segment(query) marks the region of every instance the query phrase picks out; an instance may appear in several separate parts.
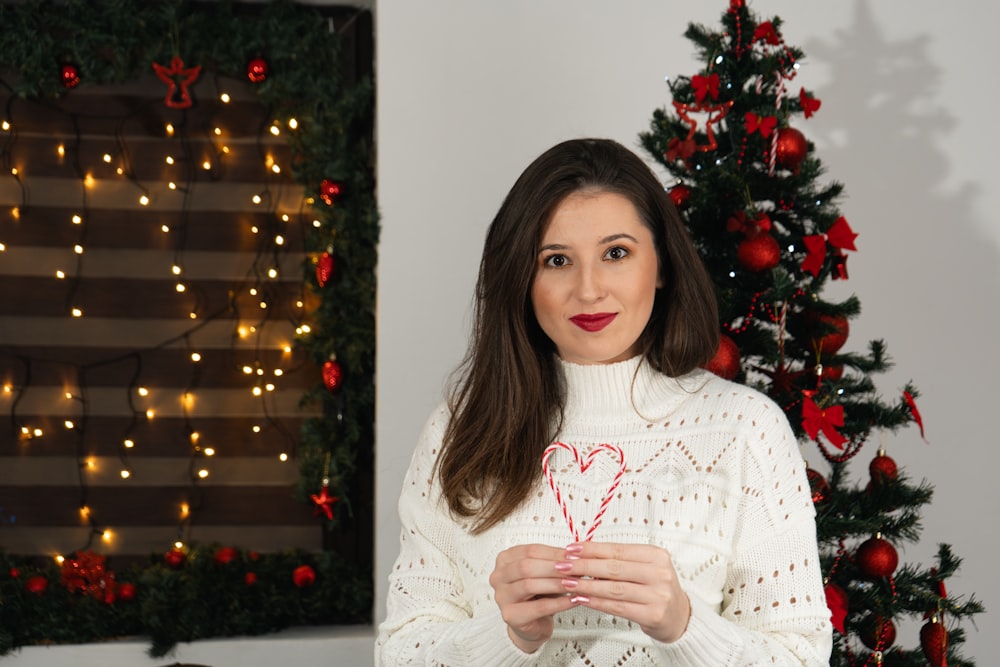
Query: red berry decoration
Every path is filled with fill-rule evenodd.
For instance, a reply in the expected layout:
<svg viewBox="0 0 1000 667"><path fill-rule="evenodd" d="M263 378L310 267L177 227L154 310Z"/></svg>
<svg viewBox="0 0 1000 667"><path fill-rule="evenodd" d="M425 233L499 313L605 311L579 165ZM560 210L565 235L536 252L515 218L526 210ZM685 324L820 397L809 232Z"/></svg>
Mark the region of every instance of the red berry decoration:
<svg viewBox="0 0 1000 667"><path fill-rule="evenodd" d="M898 476L898 467L895 461L890 457L884 454L884 450L880 449L877 456L870 462L869 469L871 476L872 482L879 483L896 480Z"/></svg>
<svg viewBox="0 0 1000 667"><path fill-rule="evenodd" d="M302 565L293 570L293 581L295 585L300 588L305 588L314 584L316 580L316 574L312 567L308 565Z"/></svg>
<svg viewBox="0 0 1000 667"><path fill-rule="evenodd" d="M186 557L183 551L175 548L165 553L164 558L165 563L170 567L176 569L180 568L184 564Z"/></svg>
<svg viewBox="0 0 1000 667"><path fill-rule="evenodd" d="M61 66L60 73L60 79L64 87L68 89L72 89L80 83L81 79L78 68L73 63L68 63Z"/></svg>
<svg viewBox="0 0 1000 667"><path fill-rule="evenodd" d="M920 642L922 651L929 661L932 667L947 667L946 658L948 639L948 634L943 624L937 615L933 615L929 621L923 625L920 631Z"/></svg>
<svg viewBox="0 0 1000 667"><path fill-rule="evenodd" d="M808 481L810 486L812 500L815 505L821 504L828 499L831 489L828 481L818 472L811 468L807 468L806 472Z"/></svg>
<svg viewBox="0 0 1000 667"><path fill-rule="evenodd" d="M772 269L778 265L781 255L780 247L775 239L765 232L741 241L737 249L737 258L744 267L755 273L766 271Z"/></svg>
<svg viewBox="0 0 1000 667"><path fill-rule="evenodd" d="M37 575L29 578L25 583L25 589L29 592L37 595L41 595L47 590L48 584L48 580L43 576Z"/></svg>
<svg viewBox="0 0 1000 667"><path fill-rule="evenodd" d="M224 565L230 563L238 557L238 553L236 549L232 547L221 547L214 553L214 562L219 565Z"/></svg>
<svg viewBox="0 0 1000 667"><path fill-rule="evenodd" d="M333 392L338 391L342 383L342 370L340 365L335 359L331 358L325 362L322 367L322 376L324 384L328 391Z"/></svg>
<svg viewBox="0 0 1000 667"><path fill-rule="evenodd" d="M336 197L340 194L342 189L340 184L329 179L323 179L320 186L320 198L328 205L333 205Z"/></svg>
<svg viewBox="0 0 1000 667"><path fill-rule="evenodd" d="M670 189L668 194L671 200L677 209L682 210L686 207L692 193L692 191L690 187L684 184L678 184Z"/></svg>
<svg viewBox="0 0 1000 667"><path fill-rule="evenodd" d="M889 577L894 573L899 561L898 554L894 546L877 534L863 543L862 543L856 552L856 560L859 567L864 574L872 578Z"/></svg>
<svg viewBox="0 0 1000 667"><path fill-rule="evenodd" d="M331 248L321 254L317 261L316 270L316 274L317 282L320 287L324 287L331 278L335 268L335 263Z"/></svg>
<svg viewBox="0 0 1000 667"><path fill-rule="evenodd" d="M126 602L134 600L137 590L135 585L130 582L126 582L119 585L118 588L118 597L121 601Z"/></svg>
<svg viewBox="0 0 1000 667"><path fill-rule="evenodd" d="M729 337L725 335L721 335L719 345L715 354L711 360L703 368L722 377L730 380L736 377L740 369L741 360L739 350L735 342Z"/></svg>
<svg viewBox="0 0 1000 667"><path fill-rule="evenodd" d="M268 72L268 63L262 58L258 57L250 60L246 71L248 79L253 83L260 83L266 80Z"/></svg>
<svg viewBox="0 0 1000 667"><path fill-rule="evenodd" d="M792 171L797 172L806 156L808 145L805 137L799 130L789 127L778 129L775 150L776 163L778 167Z"/></svg>

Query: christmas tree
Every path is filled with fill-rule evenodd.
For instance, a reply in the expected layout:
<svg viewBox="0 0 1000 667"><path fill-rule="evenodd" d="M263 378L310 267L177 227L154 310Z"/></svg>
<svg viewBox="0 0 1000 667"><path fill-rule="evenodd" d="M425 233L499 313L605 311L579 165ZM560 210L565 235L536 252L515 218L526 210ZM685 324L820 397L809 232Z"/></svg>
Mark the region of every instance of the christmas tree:
<svg viewBox="0 0 1000 667"><path fill-rule="evenodd" d="M860 315L860 299L830 300L823 293L827 280L848 280L847 262L858 235L837 208L843 184L821 182L823 167L806 135L794 126L819 111L822 102L803 86L792 86L804 52L784 42L780 17L762 21L740 0L731 0L718 31L691 24L684 35L696 46L702 70L671 80L672 107L655 111L650 130L641 135L642 145L671 174L670 195L682 214L716 284L723 337L709 370L763 390L784 408L807 459L827 461L807 470L815 509L827 596L835 629L832 665L973 665L960 651L964 638L963 622L984 609L975 599L948 594L945 581L959 569L960 561L947 545L940 545L934 565L900 564L896 545L919 541L921 508L932 500L931 485L912 482L885 451L864 446L879 432L912 427L923 433L916 386L907 383L892 400L882 397L873 379L891 364L884 341L870 341L864 353L845 349L851 319ZM870 458L868 479L853 481L851 460L863 453ZM897 631L907 619L915 630L905 636Z"/></svg>

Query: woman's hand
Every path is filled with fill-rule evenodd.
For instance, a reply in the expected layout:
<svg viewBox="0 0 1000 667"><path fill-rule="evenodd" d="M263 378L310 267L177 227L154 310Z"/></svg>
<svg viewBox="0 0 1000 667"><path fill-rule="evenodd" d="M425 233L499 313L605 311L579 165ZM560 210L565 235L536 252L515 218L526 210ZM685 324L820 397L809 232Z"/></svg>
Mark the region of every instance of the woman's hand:
<svg viewBox="0 0 1000 667"><path fill-rule="evenodd" d="M554 627L553 615L575 606L561 581L566 577L555 567L557 563L564 562L568 554L565 549L535 544L512 547L499 553L489 581L494 590L494 598L508 627L508 633L512 640L522 651L533 653L551 637Z"/></svg>
<svg viewBox="0 0 1000 667"><path fill-rule="evenodd" d="M646 634L660 641L669 643L678 640L685 632L691 612L690 601L680 585L669 553L664 549L650 545L620 544L586 542L573 544L565 549L565 559L552 566L563 575L561 583L563 590L571 594L573 603L627 619L639 625Z"/></svg>

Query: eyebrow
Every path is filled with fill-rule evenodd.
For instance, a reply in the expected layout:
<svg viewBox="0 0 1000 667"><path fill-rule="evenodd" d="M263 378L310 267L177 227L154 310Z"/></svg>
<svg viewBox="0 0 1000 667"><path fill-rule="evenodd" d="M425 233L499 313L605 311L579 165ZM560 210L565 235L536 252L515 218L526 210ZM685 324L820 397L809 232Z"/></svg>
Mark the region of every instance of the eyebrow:
<svg viewBox="0 0 1000 667"><path fill-rule="evenodd" d="M617 233L599 239L598 245L601 245L613 242L620 239L628 239L637 244L640 242L634 237L627 233ZM545 251L554 250L564 250L569 248L569 246L561 244L550 244L540 247L538 253Z"/></svg>

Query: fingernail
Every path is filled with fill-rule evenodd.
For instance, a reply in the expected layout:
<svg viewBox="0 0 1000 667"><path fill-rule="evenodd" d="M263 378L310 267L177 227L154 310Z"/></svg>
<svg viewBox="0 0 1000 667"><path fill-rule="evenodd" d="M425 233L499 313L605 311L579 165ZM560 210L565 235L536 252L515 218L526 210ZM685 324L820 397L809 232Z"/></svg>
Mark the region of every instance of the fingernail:
<svg viewBox="0 0 1000 667"><path fill-rule="evenodd" d="M580 595L571 597L571 602L575 604L585 604L590 602L590 598L586 596Z"/></svg>
<svg viewBox="0 0 1000 667"><path fill-rule="evenodd" d="M578 580L571 578L561 579L561 585L568 590L572 590L576 589L579 583Z"/></svg>
<svg viewBox="0 0 1000 667"><path fill-rule="evenodd" d="M567 554L572 554L577 555L581 553L583 549L583 544L571 544L566 547Z"/></svg>
<svg viewBox="0 0 1000 667"><path fill-rule="evenodd" d="M569 572L572 568L572 564L567 562L559 562L554 565L555 569L560 572Z"/></svg>

